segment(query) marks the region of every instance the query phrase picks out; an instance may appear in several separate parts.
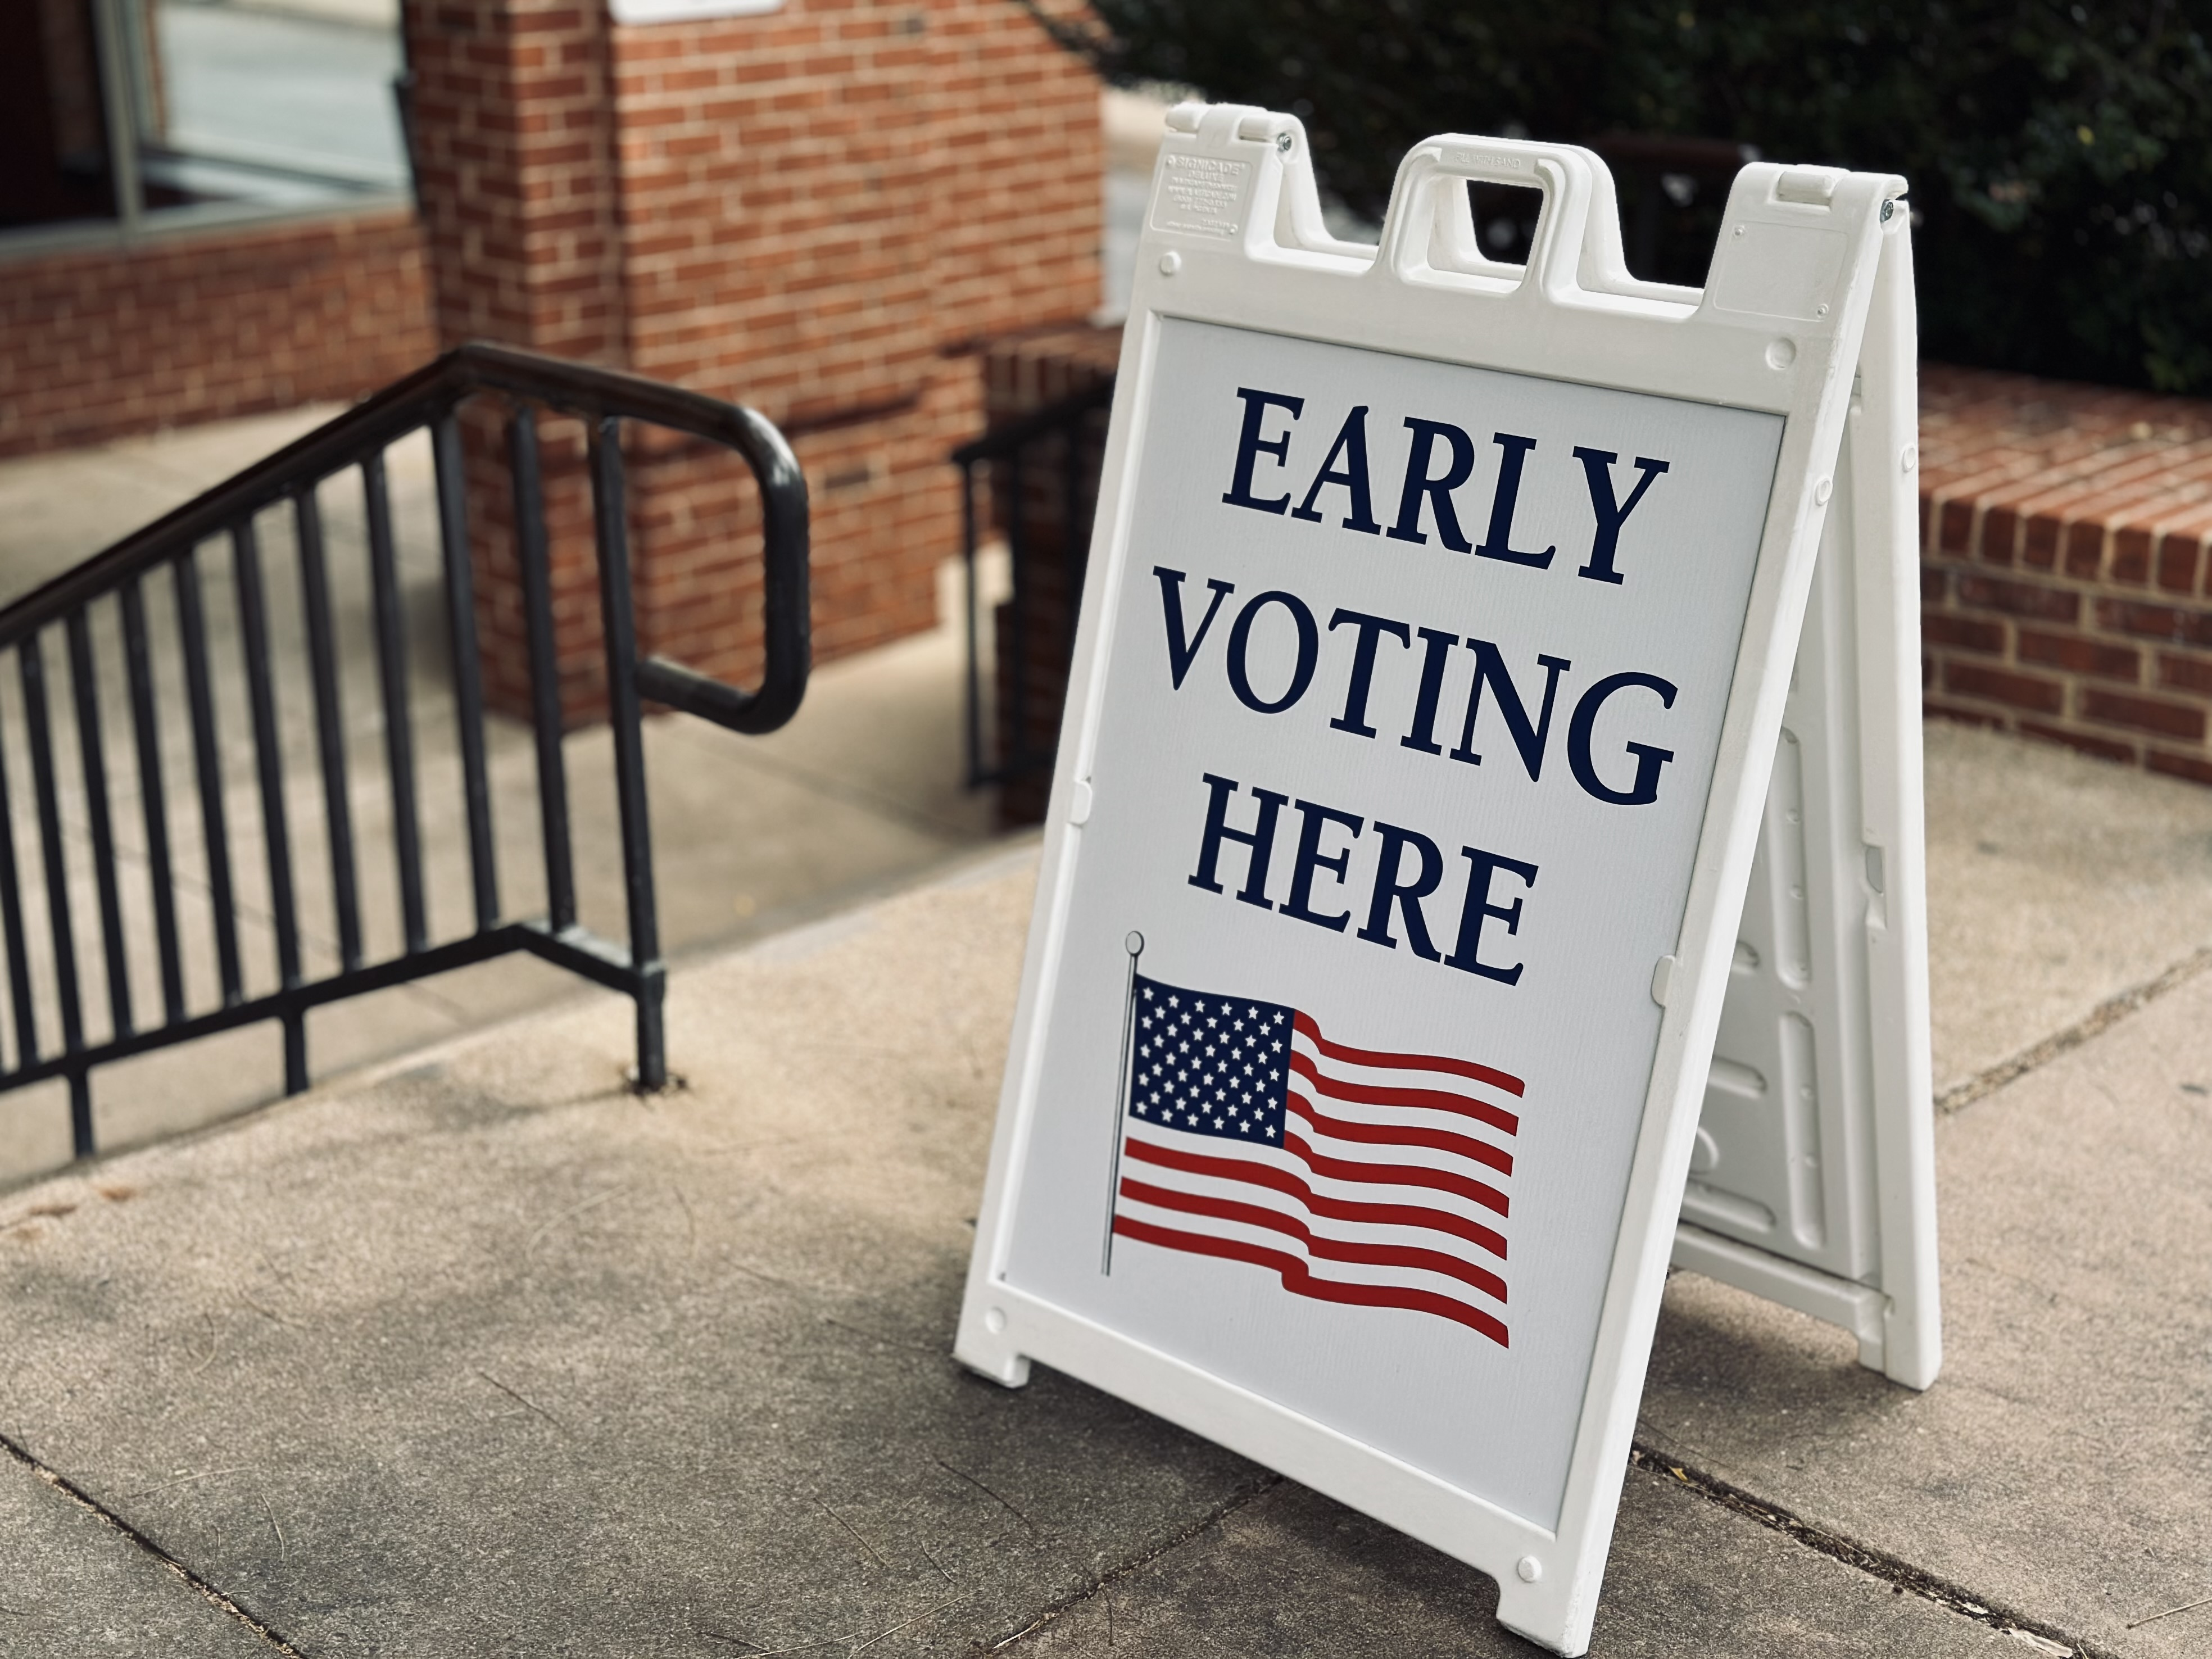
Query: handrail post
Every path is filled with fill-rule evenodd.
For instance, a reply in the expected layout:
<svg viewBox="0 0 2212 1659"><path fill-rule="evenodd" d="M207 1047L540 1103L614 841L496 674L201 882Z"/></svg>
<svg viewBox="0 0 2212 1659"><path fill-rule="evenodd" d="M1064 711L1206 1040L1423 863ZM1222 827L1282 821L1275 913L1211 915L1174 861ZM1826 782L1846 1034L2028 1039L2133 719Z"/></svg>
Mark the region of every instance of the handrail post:
<svg viewBox="0 0 2212 1659"><path fill-rule="evenodd" d="M556 933L576 924L577 912L562 738L562 715L557 647L552 605L550 556L544 516L540 453L534 413L528 403L516 404L507 427L515 554L523 592L530 668L532 712L537 755L549 922Z"/></svg>
<svg viewBox="0 0 2212 1659"><path fill-rule="evenodd" d="M977 527L975 499L974 464L960 462L963 519L964 627L966 641L965 709L966 782L971 789L984 781L980 700L978 604Z"/></svg>
<svg viewBox="0 0 2212 1659"><path fill-rule="evenodd" d="M609 717L612 735L636 1014L637 1057L635 1087L641 1092L657 1092L667 1084L663 1014L665 969L660 957L642 740L641 703L636 683L637 654L618 416L602 416L592 423L590 443L594 531L600 584Z"/></svg>
<svg viewBox="0 0 2212 1659"><path fill-rule="evenodd" d="M488 931L496 925L499 908L484 734L481 664L479 659L472 559L467 517L465 465L457 410L448 406L433 422L433 449L456 720L471 854L471 884L477 930Z"/></svg>
<svg viewBox="0 0 2212 1659"><path fill-rule="evenodd" d="M305 1006L289 997L302 984L302 965L283 771L282 731L276 714L262 568L253 520L242 517L231 529L233 570L258 777L281 992L288 998L283 1016L285 1093L303 1093L309 1085Z"/></svg>
<svg viewBox="0 0 2212 1659"><path fill-rule="evenodd" d="M40 635L34 631L18 646L18 659L32 766L62 1030L62 1053L71 1061L84 1049L80 988L58 793L43 653ZM89 1155L94 1145L94 1126L88 1079L81 1063L68 1066L73 1145L78 1157Z"/></svg>

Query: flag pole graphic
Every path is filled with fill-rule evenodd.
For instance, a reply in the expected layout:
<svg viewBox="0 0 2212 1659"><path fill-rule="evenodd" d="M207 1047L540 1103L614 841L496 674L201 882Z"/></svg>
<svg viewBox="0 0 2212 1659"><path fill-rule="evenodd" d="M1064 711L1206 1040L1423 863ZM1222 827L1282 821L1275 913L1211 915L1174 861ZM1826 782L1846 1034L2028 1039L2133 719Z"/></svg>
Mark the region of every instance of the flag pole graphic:
<svg viewBox="0 0 2212 1659"><path fill-rule="evenodd" d="M1132 930L1125 938L1125 949L1129 956L1114 1112L1107 1206L1102 1249L1102 1273L1110 1276L1113 1248L1115 1207L1118 1194L1118 1176L1127 1107L1130 1057L1133 1043L1134 979L1145 942L1142 933Z"/></svg>

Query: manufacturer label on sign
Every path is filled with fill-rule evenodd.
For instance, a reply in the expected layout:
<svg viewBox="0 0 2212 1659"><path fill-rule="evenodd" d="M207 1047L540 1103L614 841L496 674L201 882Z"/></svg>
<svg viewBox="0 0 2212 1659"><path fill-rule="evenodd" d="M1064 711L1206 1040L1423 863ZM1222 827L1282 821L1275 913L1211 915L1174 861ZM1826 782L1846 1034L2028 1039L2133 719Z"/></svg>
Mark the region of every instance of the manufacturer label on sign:
<svg viewBox="0 0 2212 1659"><path fill-rule="evenodd" d="M1169 362L1130 478L1134 509L1117 593L1083 872L1073 896L1007 1278L1237 1382L1279 1378L1285 1400L1548 1526L1555 1521L1660 1020L1651 974L1676 943L1778 455L1779 417L1170 319L1158 349Z"/></svg>

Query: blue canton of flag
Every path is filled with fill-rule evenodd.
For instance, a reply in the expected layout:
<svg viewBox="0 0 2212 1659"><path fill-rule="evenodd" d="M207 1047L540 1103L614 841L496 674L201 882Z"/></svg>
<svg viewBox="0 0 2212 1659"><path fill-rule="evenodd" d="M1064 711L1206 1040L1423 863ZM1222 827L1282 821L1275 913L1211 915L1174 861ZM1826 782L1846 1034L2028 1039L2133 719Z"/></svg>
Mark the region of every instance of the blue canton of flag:
<svg viewBox="0 0 2212 1659"><path fill-rule="evenodd" d="M1189 1133L1278 1146L1283 1142L1294 1009L1255 1000L1225 999L1172 987L1140 976L1136 979L1135 1055L1129 1110L1140 1119Z"/></svg>

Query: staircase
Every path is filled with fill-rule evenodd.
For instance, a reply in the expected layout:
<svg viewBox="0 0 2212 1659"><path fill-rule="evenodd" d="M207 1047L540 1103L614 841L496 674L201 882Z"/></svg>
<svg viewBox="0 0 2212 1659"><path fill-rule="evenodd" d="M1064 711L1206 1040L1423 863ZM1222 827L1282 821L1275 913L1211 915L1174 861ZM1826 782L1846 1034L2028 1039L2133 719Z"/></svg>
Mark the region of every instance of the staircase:
<svg viewBox="0 0 2212 1659"><path fill-rule="evenodd" d="M258 1024L280 1031L286 1091L308 1086L308 1012L502 956L525 954L628 995L635 1006L635 1087L656 1091L668 1081L661 1013L665 981L646 787L645 707L657 703L747 734L775 731L798 709L809 675L807 501L799 466L777 429L751 410L634 377L483 344L465 346L0 611L0 651L16 659L0 686L0 1092L65 1085L76 1155L95 1152L94 1069ZM633 428L655 428L733 451L760 490L766 664L759 687L743 691L640 651L632 611L623 457ZM604 778L572 780L564 744L538 426L548 416L584 423L608 710ZM471 526L462 422L476 404L500 422L532 674L526 721L488 719L477 628L488 596ZM619 824L620 870L578 869L571 797L611 804ZM594 933L591 919L617 893L618 924Z"/></svg>

